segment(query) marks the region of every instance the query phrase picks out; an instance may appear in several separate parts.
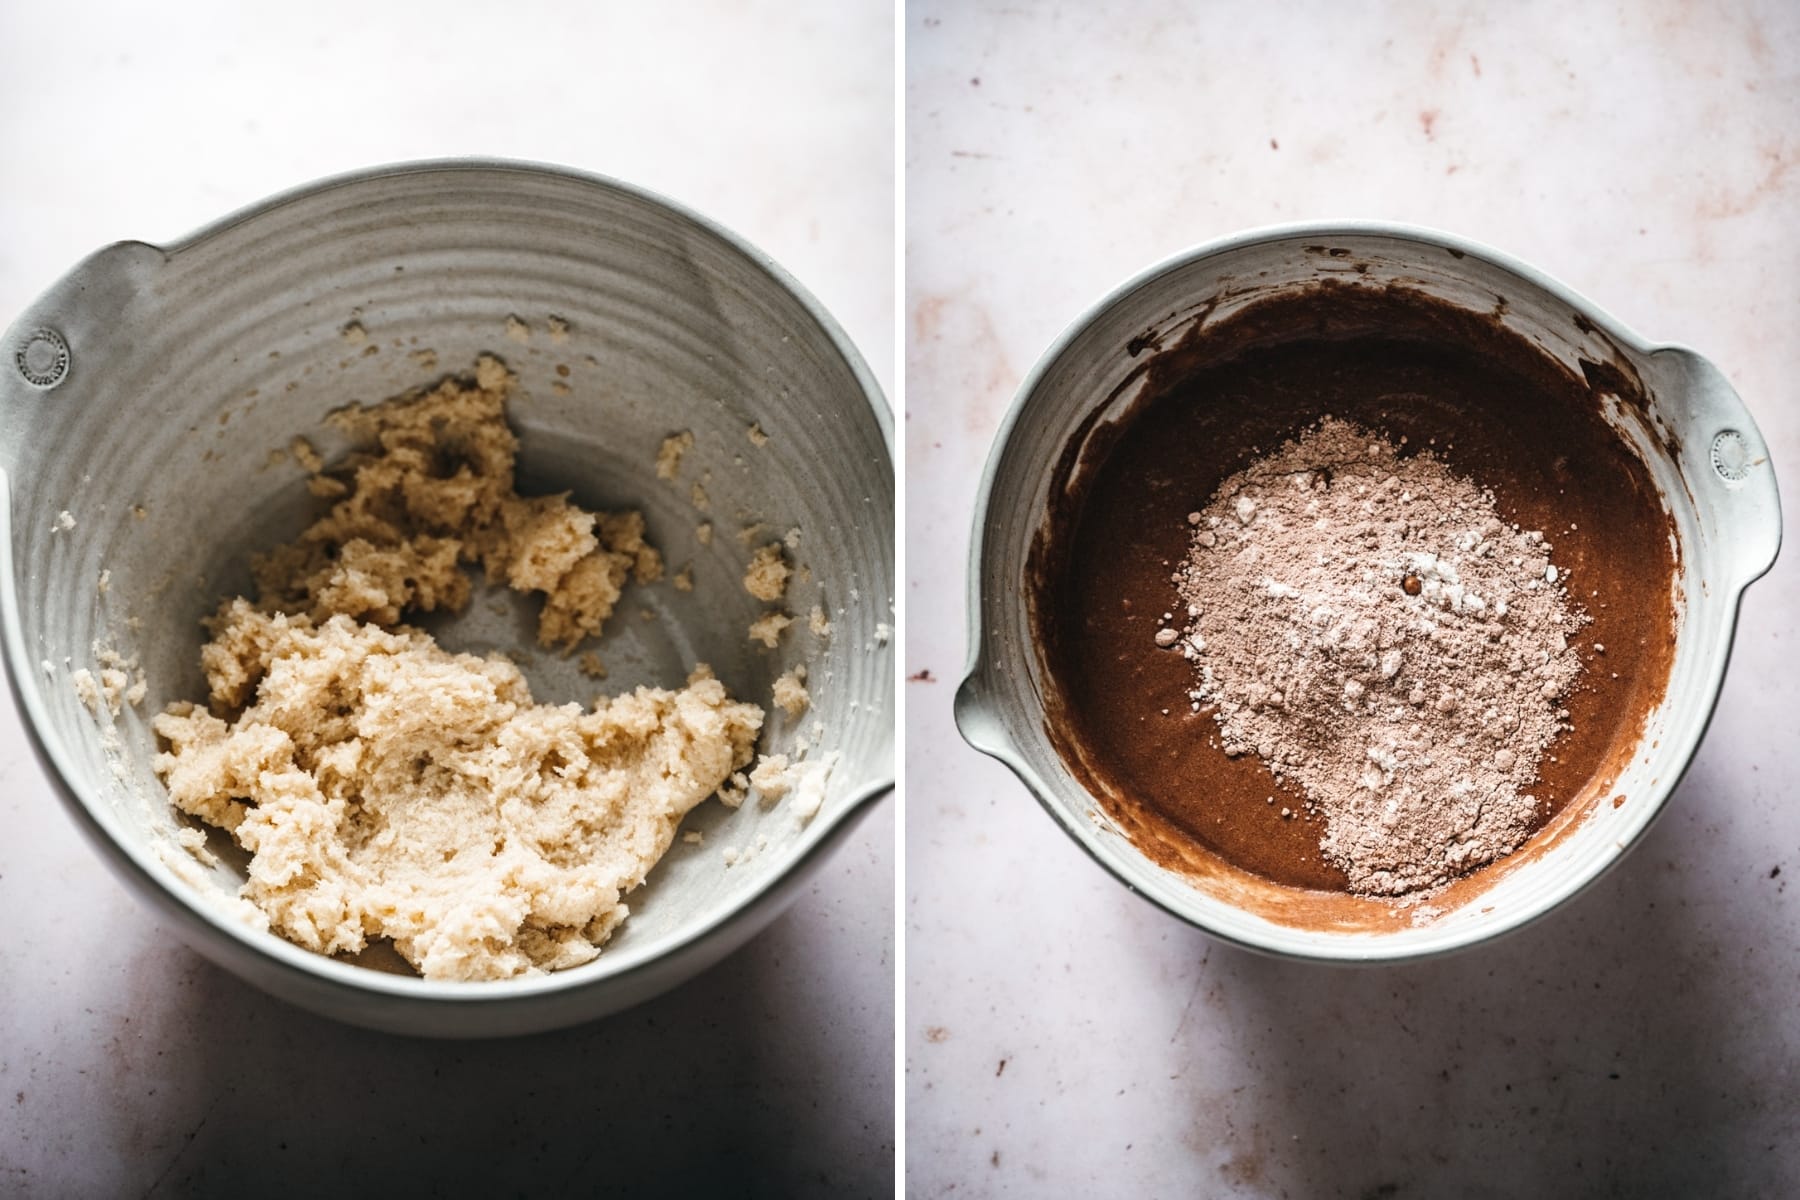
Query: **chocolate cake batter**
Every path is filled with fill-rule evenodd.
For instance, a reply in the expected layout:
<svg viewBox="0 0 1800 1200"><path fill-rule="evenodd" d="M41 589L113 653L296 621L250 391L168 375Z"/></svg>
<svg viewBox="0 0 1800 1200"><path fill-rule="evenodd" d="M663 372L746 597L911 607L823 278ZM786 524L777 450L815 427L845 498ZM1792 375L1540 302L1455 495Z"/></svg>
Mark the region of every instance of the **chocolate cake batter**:
<svg viewBox="0 0 1800 1200"><path fill-rule="evenodd" d="M1225 756L1210 709L1190 711L1191 665L1154 644L1158 616L1178 603L1169 574L1188 549L1187 513L1203 508L1222 480L1328 413L1362 424L1414 449L1429 446L1455 470L1494 492L1502 518L1545 533L1559 568L1573 569L1574 595L1594 621L1581 635L1582 675L1567 703L1574 730L1551 745L1535 789L1546 823L1591 781L1603 788L1626 761L1647 714L1663 694L1674 649L1671 525L1645 469L1601 417L1600 391L1643 405L1643 390L1625 362L1590 363L1576 376L1490 316L1470 313L1403 289L1322 284L1195 330L1148 362L1145 390L1125 418L1073 438L1050 489L1059 499L1030 556L1032 616L1051 680L1050 733L1071 769L1148 854L1168 865L1191 869L1210 854L1276 883L1329 892L1346 890L1345 875L1319 855L1320 822L1279 817L1282 807L1301 807L1256 756Z"/></svg>

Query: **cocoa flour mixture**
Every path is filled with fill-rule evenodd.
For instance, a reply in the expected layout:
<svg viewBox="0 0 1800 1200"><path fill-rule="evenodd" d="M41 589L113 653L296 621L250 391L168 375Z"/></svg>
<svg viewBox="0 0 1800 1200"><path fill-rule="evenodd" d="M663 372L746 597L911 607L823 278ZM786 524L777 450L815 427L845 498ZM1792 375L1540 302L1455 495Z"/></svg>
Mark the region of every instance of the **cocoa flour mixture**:
<svg viewBox="0 0 1800 1200"><path fill-rule="evenodd" d="M1329 418L1227 480L1207 507L1187 517L1193 531L1189 554L1174 574L1180 614L1166 614L1154 640L1196 664L1191 710L1210 704L1228 755L1252 753L1303 788L1306 810L1324 816L1323 850L1359 893L1400 894L1435 886L1514 849L1532 829L1539 805L1529 788L1546 747L1568 727L1561 701L1581 668L1570 640L1586 619L1565 597L1569 578L1552 564L1543 531L1522 531L1498 519L1492 495L1450 472L1429 450L1403 459L1394 444L1343 420Z"/></svg>
<svg viewBox="0 0 1800 1200"><path fill-rule="evenodd" d="M1312 893L1418 895L1517 847L1579 795L1592 795L1614 777L1665 686L1672 654L1674 553L1668 518L1643 467L1602 420L1600 390L1641 403L1636 382L1617 363L1594 361L1574 375L1487 315L1467 313L1403 289L1324 284L1204 325L1139 364L1145 387L1124 417L1073 437L1051 483L1052 509L1027 566L1031 614L1049 679L1049 732L1070 769L1148 855L1183 871L1212 860Z"/></svg>

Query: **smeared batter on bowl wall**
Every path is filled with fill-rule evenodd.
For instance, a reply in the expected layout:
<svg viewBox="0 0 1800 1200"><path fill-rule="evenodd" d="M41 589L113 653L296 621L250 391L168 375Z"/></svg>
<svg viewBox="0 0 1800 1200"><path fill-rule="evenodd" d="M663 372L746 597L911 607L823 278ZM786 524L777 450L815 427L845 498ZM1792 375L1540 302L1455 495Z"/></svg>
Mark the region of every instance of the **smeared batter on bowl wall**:
<svg viewBox="0 0 1800 1200"><path fill-rule="evenodd" d="M479 981L589 962L629 912L623 900L673 844L680 819L749 764L764 712L734 700L702 664L681 689L648 688L582 705L537 705L523 676L505 657L446 653L428 634L398 624L407 612L462 609L471 594L465 564L481 564L490 581L544 594L539 642L569 649L604 627L630 574L647 583L662 575L662 557L644 541L642 515L588 513L561 496L519 497L513 489L517 441L504 419L512 378L496 359L482 358L473 378L336 416L369 447L331 474L313 459L311 488L334 503L298 540L256 560L257 599L230 598L208 622L211 638L202 651L208 703L174 703L152 723L169 748L154 762L177 808L229 832L251 855L244 893L286 938L322 954L353 953L384 937L427 978Z"/></svg>

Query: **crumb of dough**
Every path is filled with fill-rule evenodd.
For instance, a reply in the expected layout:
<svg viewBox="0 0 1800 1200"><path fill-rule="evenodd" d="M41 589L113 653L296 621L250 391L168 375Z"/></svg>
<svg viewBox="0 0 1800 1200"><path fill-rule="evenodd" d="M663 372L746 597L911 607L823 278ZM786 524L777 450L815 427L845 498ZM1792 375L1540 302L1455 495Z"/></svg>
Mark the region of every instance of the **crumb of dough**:
<svg viewBox="0 0 1800 1200"><path fill-rule="evenodd" d="M521 344L529 343L531 333L529 325L521 319L515 315L509 315L504 324L505 334L508 339Z"/></svg>
<svg viewBox="0 0 1800 1200"><path fill-rule="evenodd" d="M710 522L703 522L696 526L695 537L699 544L703 546L708 546L712 543L713 527Z"/></svg>
<svg viewBox="0 0 1800 1200"><path fill-rule="evenodd" d="M717 792L722 803L731 808L741 807L750 785L747 777L742 771L733 773L727 782L721 785Z"/></svg>
<svg viewBox="0 0 1800 1200"><path fill-rule="evenodd" d="M892 628L887 622L880 622L875 626L874 637L877 646L886 646L892 638Z"/></svg>
<svg viewBox="0 0 1800 1200"><path fill-rule="evenodd" d="M672 585L677 591L686 592L693 592L694 584L693 570L691 564L683 566L671 579Z"/></svg>
<svg viewBox="0 0 1800 1200"><path fill-rule="evenodd" d="M690 502L695 509L701 512L706 512L710 510L710 500L706 491L700 483L694 483L690 490Z"/></svg>
<svg viewBox="0 0 1800 1200"><path fill-rule="evenodd" d="M752 556L742 581L745 590L758 599L767 602L777 601L785 594L786 586L791 569L784 560L782 543L771 542L761 548Z"/></svg>
<svg viewBox="0 0 1800 1200"><path fill-rule="evenodd" d="M768 847L767 835L759 835L751 846L741 849L736 846L728 846L721 854L727 867L742 865L749 862Z"/></svg>
<svg viewBox="0 0 1800 1200"><path fill-rule="evenodd" d="M552 314L547 318L546 324L552 340L556 344L566 343L571 325L563 318Z"/></svg>
<svg viewBox="0 0 1800 1200"><path fill-rule="evenodd" d="M721 854L726 867L731 867L747 863L759 853L767 849L768 843L766 836L759 835L753 846L741 850L735 846L728 846Z"/></svg>
<svg viewBox="0 0 1800 1200"><path fill-rule="evenodd" d="M427 371L436 371L438 364L438 358L434 349L422 349L412 352L409 356L412 362L421 369Z"/></svg>
<svg viewBox="0 0 1800 1200"><path fill-rule="evenodd" d="M349 344L356 345L366 342L368 337L366 330L360 321L353 320L342 327L340 332L343 339Z"/></svg>
<svg viewBox="0 0 1800 1200"><path fill-rule="evenodd" d="M755 542L761 538L770 527L764 522L755 522L740 529L736 536L741 545L747 549Z"/></svg>
<svg viewBox="0 0 1800 1200"><path fill-rule="evenodd" d="M95 717L99 717L103 709L112 716L119 716L124 705L139 706L147 693L147 684L135 658L126 658L109 647L96 642L93 651L99 664L97 672L81 667L70 674L70 682L77 696Z"/></svg>
<svg viewBox="0 0 1800 1200"><path fill-rule="evenodd" d="M832 626L821 606L815 605L811 610L808 621L809 629L816 637L823 638L829 637L832 631Z"/></svg>
<svg viewBox="0 0 1800 1200"><path fill-rule="evenodd" d="M825 800L825 790L830 775L840 759L840 753L833 751L821 760L800 765L793 798L787 803L787 810L795 815L802 823L809 822L821 809Z"/></svg>
<svg viewBox="0 0 1800 1200"><path fill-rule="evenodd" d="M667 436L661 444L655 462L657 478L673 481L678 475L683 457L694 444L694 435L686 430Z"/></svg>
<svg viewBox="0 0 1800 1200"><path fill-rule="evenodd" d="M80 668L71 673L71 682L78 697L95 716L99 716L102 708L115 717L122 711L122 704L129 692L135 692L138 700L142 699L143 691L134 686L125 672L116 668L102 668L97 675L85 668Z"/></svg>
<svg viewBox="0 0 1800 1200"><path fill-rule="evenodd" d="M594 513L570 503L566 494L522 498L513 489L517 439L505 422L505 405L515 381L500 361L483 355L472 380L449 378L429 390L370 407L355 407L335 413L331 421L364 444L341 469L322 475L324 463L306 440L296 438L290 451L313 476L316 492L336 503L294 542L252 559L259 608L324 618L340 613L386 626L397 623L402 611L462 610L471 591L463 563L480 563L489 582L544 595L538 631L540 645L568 650L601 631L632 574L645 583L661 575L661 555L645 541L643 516L638 512Z"/></svg>
<svg viewBox="0 0 1800 1200"><path fill-rule="evenodd" d="M595 679L603 679L607 677L607 669L598 654L591 650L582 654L578 661L578 667L582 674Z"/></svg>
<svg viewBox="0 0 1800 1200"><path fill-rule="evenodd" d="M133 518L141 520L147 518L147 509L141 505L132 506L131 513Z"/></svg>
<svg viewBox="0 0 1800 1200"><path fill-rule="evenodd" d="M704 838L702 831L697 830L684 831L682 839L684 843L694 845L699 845L703 844Z"/></svg>
<svg viewBox="0 0 1800 1200"><path fill-rule="evenodd" d="M76 520L68 510L59 511L53 527L53 532L61 531L66 532L75 529L77 525Z"/></svg>
<svg viewBox="0 0 1800 1200"><path fill-rule="evenodd" d="M303 437L295 437L290 444L289 451L299 466L310 474L316 474L322 471L324 467L323 460L308 440Z"/></svg>
<svg viewBox="0 0 1800 1200"><path fill-rule="evenodd" d="M287 451L281 448L276 448L269 451L266 459L265 466L270 468L278 466L285 462L288 457Z"/></svg>
<svg viewBox="0 0 1800 1200"><path fill-rule="evenodd" d="M245 892L281 935L322 954L354 953L383 936L428 979L498 979L577 965L594 958L628 911L623 900L674 842L680 818L749 762L763 715L756 705L735 702L703 666L679 690L644 688L582 708L578 705L537 705L519 668L500 656L450 655L423 632L362 624L340 613L318 623L307 615L263 612L239 597L223 609L204 654L212 710L190 703L173 704L152 723L169 748L154 761L178 809L227 830L251 855Z"/></svg>
<svg viewBox="0 0 1800 1200"><path fill-rule="evenodd" d="M778 610L774 610L766 613L751 624L749 628L749 638L771 649L776 648L785 629L792 624L793 619L787 614Z"/></svg>
<svg viewBox="0 0 1800 1200"><path fill-rule="evenodd" d="M94 715L98 716L104 702L96 679L88 669L80 668L71 673L70 682L77 697Z"/></svg>
<svg viewBox="0 0 1800 1200"><path fill-rule="evenodd" d="M801 530L797 527L789 529L783 536L782 541L789 551L795 552L799 550L801 538Z"/></svg>
<svg viewBox="0 0 1800 1200"><path fill-rule="evenodd" d="M174 835L174 841L203 865L209 867L216 866L219 860L208 848L206 836L203 831L194 827L185 825L178 828Z"/></svg>
<svg viewBox="0 0 1800 1200"><path fill-rule="evenodd" d="M775 803L788 794L794 783L790 769L789 759L786 754L763 755L749 775L750 781L765 802Z"/></svg>
<svg viewBox="0 0 1800 1200"><path fill-rule="evenodd" d="M158 858L181 880L190 887L201 902L224 918L258 932L266 932L270 929L267 916L251 902L240 896L232 895L215 886L214 882L203 870L198 858L177 836L166 838L152 838L151 845Z"/></svg>
<svg viewBox="0 0 1800 1200"><path fill-rule="evenodd" d="M751 444L758 447L765 446L770 439L767 434L763 431L758 423L752 423L747 430L747 437Z"/></svg>
<svg viewBox="0 0 1800 1200"><path fill-rule="evenodd" d="M100 573L97 579L96 588L97 594L104 595L109 592L111 583L111 576L110 569L103 569Z"/></svg>
<svg viewBox="0 0 1800 1200"><path fill-rule="evenodd" d="M802 761L797 758L792 761L785 754L767 755L761 758L748 777L767 807L785 800L785 808L803 824L809 822L822 809L828 780L841 756L835 751L816 761Z"/></svg>
<svg viewBox="0 0 1800 1200"><path fill-rule="evenodd" d="M110 651L102 651L100 656L103 664L102 681L107 683L110 671L115 682L123 675L122 690L121 694L125 704L134 707L140 706L147 694L147 680L136 658L124 659Z"/></svg>
<svg viewBox="0 0 1800 1200"><path fill-rule="evenodd" d="M561 380L554 380L551 384L552 393L558 396L568 396L572 394L572 390L570 386Z"/></svg>
<svg viewBox="0 0 1800 1200"><path fill-rule="evenodd" d="M636 552L633 568L633 574L638 583L647 584L658 582L664 577L665 565L660 551L645 542L641 542Z"/></svg>
<svg viewBox="0 0 1800 1200"><path fill-rule="evenodd" d="M773 702L786 711L790 718L795 718L802 714L810 704L810 694L804 683L808 671L804 664L800 664L777 678L773 686Z"/></svg>

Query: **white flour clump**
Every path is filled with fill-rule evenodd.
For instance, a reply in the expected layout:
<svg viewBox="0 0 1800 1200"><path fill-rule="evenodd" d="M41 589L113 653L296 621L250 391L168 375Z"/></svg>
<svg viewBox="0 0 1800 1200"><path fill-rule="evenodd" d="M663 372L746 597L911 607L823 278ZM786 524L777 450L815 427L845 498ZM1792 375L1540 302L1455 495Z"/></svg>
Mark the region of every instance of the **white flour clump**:
<svg viewBox="0 0 1800 1200"><path fill-rule="evenodd" d="M1225 482L1204 510L1190 515L1191 549L1174 574L1181 612L1165 614L1155 642L1195 664L1194 710L1212 704L1226 754L1257 753L1277 776L1296 781L1326 824L1320 848L1361 894L1400 895L1433 888L1515 849L1531 830L1539 802L1530 792L1545 748L1570 726L1562 702L1582 667L1570 639L1589 619L1565 597L1569 572L1550 565L1551 546L1541 534L1502 522L1491 494L1453 473L1428 450L1405 458L1385 439L1337 418L1327 419Z"/></svg>

